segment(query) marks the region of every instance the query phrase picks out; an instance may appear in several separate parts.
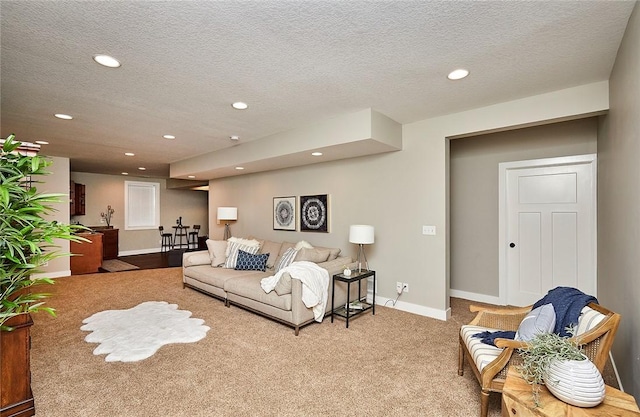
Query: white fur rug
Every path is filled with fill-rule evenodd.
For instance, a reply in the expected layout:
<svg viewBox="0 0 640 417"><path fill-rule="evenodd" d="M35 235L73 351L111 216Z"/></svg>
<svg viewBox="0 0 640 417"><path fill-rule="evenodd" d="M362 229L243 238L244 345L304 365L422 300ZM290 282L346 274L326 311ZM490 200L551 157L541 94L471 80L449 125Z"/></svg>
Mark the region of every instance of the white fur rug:
<svg viewBox="0 0 640 417"><path fill-rule="evenodd" d="M142 360L151 356L163 345L173 343L191 343L203 339L210 328L204 325L202 319L188 318L193 314L189 311L179 310L177 304L169 304L163 301L148 301L126 310L108 310L97 313L83 320L81 330L94 332L85 336L85 341L92 343L101 343L93 352L95 355L108 354L105 359L108 362L132 362Z"/></svg>

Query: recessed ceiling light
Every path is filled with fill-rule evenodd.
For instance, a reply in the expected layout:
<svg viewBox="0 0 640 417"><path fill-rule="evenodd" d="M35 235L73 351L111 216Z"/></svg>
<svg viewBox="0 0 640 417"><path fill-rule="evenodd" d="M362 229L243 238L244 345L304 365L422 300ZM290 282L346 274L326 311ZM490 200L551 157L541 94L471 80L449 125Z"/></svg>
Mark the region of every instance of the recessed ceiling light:
<svg viewBox="0 0 640 417"><path fill-rule="evenodd" d="M44 145L48 145L49 143L48 141L40 140L36 140L35 143L37 144Z"/></svg>
<svg viewBox="0 0 640 417"><path fill-rule="evenodd" d="M468 76L469 75L469 71L465 69L457 69L448 74L447 78L451 80L459 80L464 78Z"/></svg>
<svg viewBox="0 0 640 417"><path fill-rule="evenodd" d="M239 136L235 135L230 136L230 139L234 141L238 141L239 140Z"/></svg>
<svg viewBox="0 0 640 417"><path fill-rule="evenodd" d="M127 152L123 155L128 156L135 156L135 154L131 152Z"/></svg>
<svg viewBox="0 0 640 417"><path fill-rule="evenodd" d="M240 166L235 167L236 170L244 170L244 167Z"/></svg>
<svg viewBox="0 0 640 417"><path fill-rule="evenodd" d="M192 179L196 178L195 175L189 175L188 178Z"/></svg>
<svg viewBox="0 0 640 417"><path fill-rule="evenodd" d="M128 172L123 172L120 174L124 175L128 175Z"/></svg>
<svg viewBox="0 0 640 417"><path fill-rule="evenodd" d="M110 56L101 54L98 54L93 56L94 61L100 64L101 65L111 68L117 68L121 66L120 62L116 59Z"/></svg>
<svg viewBox="0 0 640 417"><path fill-rule="evenodd" d="M55 117L60 119L69 120L73 119L73 117L69 115L65 114L61 114L59 113L54 115Z"/></svg>
<svg viewBox="0 0 640 417"><path fill-rule="evenodd" d="M146 168L144 167L139 167L138 169L142 171L146 170Z"/></svg>
<svg viewBox="0 0 640 417"><path fill-rule="evenodd" d="M243 110L248 108L248 106L246 103L242 102L234 102L232 105L232 106L234 109Z"/></svg>
<svg viewBox="0 0 640 417"><path fill-rule="evenodd" d="M165 134L167 135L163 135L163 138L168 139L173 139L177 138L173 135Z"/></svg>
<svg viewBox="0 0 640 417"><path fill-rule="evenodd" d="M310 155L315 156L321 156L324 154L321 152L314 152Z"/></svg>

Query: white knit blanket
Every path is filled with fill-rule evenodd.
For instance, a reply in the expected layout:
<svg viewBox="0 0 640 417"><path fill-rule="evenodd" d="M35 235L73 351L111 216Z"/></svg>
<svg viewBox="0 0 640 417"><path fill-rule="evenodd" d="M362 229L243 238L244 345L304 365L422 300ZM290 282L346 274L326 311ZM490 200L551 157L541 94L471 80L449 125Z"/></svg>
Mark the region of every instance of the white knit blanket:
<svg viewBox="0 0 640 417"><path fill-rule="evenodd" d="M293 262L293 263L277 272L274 276L266 277L261 280L261 285L266 294L273 290L284 273L289 273L291 278L300 280L302 284L302 300L306 307L313 309L314 317L316 321L321 322L324 316L328 297L328 293L329 275L327 270L312 262L305 261Z"/></svg>

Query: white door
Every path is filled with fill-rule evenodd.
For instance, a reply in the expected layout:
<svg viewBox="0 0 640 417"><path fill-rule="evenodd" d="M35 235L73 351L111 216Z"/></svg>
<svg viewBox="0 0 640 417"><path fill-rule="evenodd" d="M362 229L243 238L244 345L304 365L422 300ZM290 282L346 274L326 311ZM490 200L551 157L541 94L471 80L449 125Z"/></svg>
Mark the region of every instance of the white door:
<svg viewBox="0 0 640 417"><path fill-rule="evenodd" d="M541 298L551 289L557 286L575 287L596 297L596 155L586 155L573 157L551 158L539 160L513 162L500 164L500 289L500 299L506 304L520 306L532 304Z"/></svg>

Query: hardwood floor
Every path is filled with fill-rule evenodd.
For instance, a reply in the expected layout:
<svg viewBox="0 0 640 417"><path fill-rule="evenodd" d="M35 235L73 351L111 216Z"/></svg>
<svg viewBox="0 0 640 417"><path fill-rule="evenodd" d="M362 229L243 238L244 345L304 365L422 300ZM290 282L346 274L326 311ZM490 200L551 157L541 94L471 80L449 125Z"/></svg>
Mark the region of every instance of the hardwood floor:
<svg viewBox="0 0 640 417"><path fill-rule="evenodd" d="M159 252L155 253L136 255L118 257L119 260L138 266L141 269L149 269L164 268L169 267L169 252Z"/></svg>
<svg viewBox="0 0 640 417"><path fill-rule="evenodd" d="M125 256L118 257L117 259L137 266L141 269L152 269L179 266L181 265L181 260L182 254L170 251L163 252L159 252L146 254ZM203 237L199 243L199 246L197 250L205 250L207 249L205 241L207 237ZM193 251L197 249L189 249Z"/></svg>

